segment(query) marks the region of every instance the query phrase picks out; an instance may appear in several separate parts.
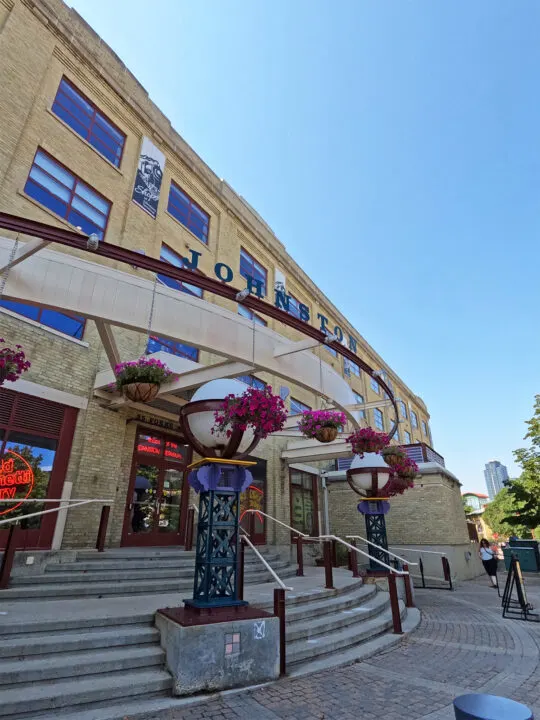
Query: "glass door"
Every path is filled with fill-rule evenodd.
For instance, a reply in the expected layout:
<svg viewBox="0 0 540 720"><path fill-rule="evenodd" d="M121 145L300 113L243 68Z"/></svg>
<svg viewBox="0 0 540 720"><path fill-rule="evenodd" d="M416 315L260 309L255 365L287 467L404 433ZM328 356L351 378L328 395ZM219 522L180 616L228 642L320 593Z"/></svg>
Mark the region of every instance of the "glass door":
<svg viewBox="0 0 540 720"><path fill-rule="evenodd" d="M185 479L185 466L189 456L189 449L176 439L155 433L150 435L141 430L137 436L132 471L126 504L124 524L121 544L129 546L157 546L182 544L182 536L184 528L184 518L187 508L183 507L188 495L182 492Z"/></svg>

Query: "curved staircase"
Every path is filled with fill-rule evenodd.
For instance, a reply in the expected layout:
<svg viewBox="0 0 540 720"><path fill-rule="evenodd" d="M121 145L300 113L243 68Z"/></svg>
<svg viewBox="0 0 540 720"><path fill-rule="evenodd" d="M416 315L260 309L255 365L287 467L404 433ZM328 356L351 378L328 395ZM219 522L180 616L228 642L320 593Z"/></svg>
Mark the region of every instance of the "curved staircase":
<svg viewBox="0 0 540 720"><path fill-rule="evenodd" d="M184 560L179 577L178 551L153 551L155 559L148 558L149 551L134 551L131 559L126 559L124 551L112 551L100 555L84 551L77 554L76 562L47 566L37 582L15 575L13 586L0 595L0 641L0 720L116 720L131 719L195 701L171 697L172 679L165 667L165 658L154 623L155 609L178 603L190 594L193 569L188 574L187 553L180 552ZM292 579L296 569L269 551L264 556L275 567L281 562L280 577L291 576L290 584L296 588L287 594L286 612L287 672L292 676L354 661L399 641L399 636L391 634L392 621L388 594L379 590L376 585L365 585L345 570L334 570L335 590L324 589L324 574L320 569L308 568L305 577ZM255 555L246 553L246 600L267 610L272 608L273 585L267 581L267 571L254 564ZM405 606L400 604L405 630L419 618L416 609L407 618ZM151 581L168 592L159 596L153 583L151 594L145 589ZM131 572L143 573L134 579L125 577ZM39 596L39 588L48 594Z"/></svg>

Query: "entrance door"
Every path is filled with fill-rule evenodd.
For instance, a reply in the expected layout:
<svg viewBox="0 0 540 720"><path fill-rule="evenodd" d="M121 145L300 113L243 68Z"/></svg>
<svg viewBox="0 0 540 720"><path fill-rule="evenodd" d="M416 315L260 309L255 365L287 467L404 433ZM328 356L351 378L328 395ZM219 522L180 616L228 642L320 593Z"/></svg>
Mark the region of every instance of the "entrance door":
<svg viewBox="0 0 540 720"><path fill-rule="evenodd" d="M54 503L35 502L44 499L57 499L61 496L78 410L0 387L0 520L10 520L59 507ZM51 547L57 516L56 512L44 515L25 518L19 521L16 542L17 549L47 549ZM0 525L0 548L5 547L11 523Z"/></svg>
<svg viewBox="0 0 540 720"><path fill-rule="evenodd" d="M127 498L122 539L122 544L129 546L161 546L182 544L185 521L187 495L184 491L184 471L189 458L189 448L181 444L178 438L156 433L148 434L142 430L138 430L129 488Z"/></svg>
<svg viewBox="0 0 540 720"><path fill-rule="evenodd" d="M261 545L266 544L266 519L260 512L266 512L266 460L263 460L249 456L248 460L257 460L257 465L250 468L253 478L253 482L248 488L240 497L240 517L242 526L249 535L252 542L257 545ZM245 512L249 509L255 510L255 512Z"/></svg>

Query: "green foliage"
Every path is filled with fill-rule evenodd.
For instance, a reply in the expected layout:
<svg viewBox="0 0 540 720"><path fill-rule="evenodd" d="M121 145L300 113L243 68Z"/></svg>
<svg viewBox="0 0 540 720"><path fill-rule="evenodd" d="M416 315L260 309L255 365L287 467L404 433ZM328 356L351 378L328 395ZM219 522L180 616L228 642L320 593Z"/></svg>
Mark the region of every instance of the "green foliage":
<svg viewBox="0 0 540 720"><path fill-rule="evenodd" d="M465 503L464 506L464 511L466 515L467 515L475 511L473 507L472 506Z"/></svg>
<svg viewBox="0 0 540 720"><path fill-rule="evenodd" d="M524 439L532 441L530 447L517 449L514 453L515 461L523 468L519 479L509 483L508 492L514 504L512 515L507 516L506 520L515 530L520 526L533 530L540 525L540 395L535 395L534 416L526 422L528 429Z"/></svg>
<svg viewBox="0 0 540 720"><path fill-rule="evenodd" d="M519 506L508 488L505 488L496 495L495 499L486 506L482 517L486 524L495 532L505 537L515 534L522 538L530 537L530 532L526 526L522 523L516 522L510 522L509 518L515 519L519 522L520 516L516 517L515 513L519 511Z"/></svg>

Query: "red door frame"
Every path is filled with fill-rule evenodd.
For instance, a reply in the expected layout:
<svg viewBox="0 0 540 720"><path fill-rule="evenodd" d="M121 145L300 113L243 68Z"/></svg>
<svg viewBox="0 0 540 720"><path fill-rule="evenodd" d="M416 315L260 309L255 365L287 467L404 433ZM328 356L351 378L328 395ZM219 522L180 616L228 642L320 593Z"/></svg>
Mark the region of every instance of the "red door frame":
<svg viewBox="0 0 540 720"><path fill-rule="evenodd" d="M124 519L121 538L121 546L144 547L155 547L177 545L183 545L185 541L185 533L189 494L186 467L191 463L192 450L185 442L183 436L142 426L137 426L129 481L124 512ZM136 477L136 468L139 463L153 465L159 468L159 482L158 491L163 491L162 480L165 469L170 468L178 470L183 469L182 493L181 498L179 524L179 531L174 533L160 533L155 529L148 533L134 533L131 529L131 512L130 508ZM186 448L185 464L169 462L165 457L156 457L137 452L137 442L140 433L162 437L164 444L168 439ZM154 512L154 528L157 522L156 510Z"/></svg>
<svg viewBox="0 0 540 720"><path fill-rule="evenodd" d="M0 442L0 454L11 432L20 432L38 437L56 439L58 443L49 481L47 495L47 499L60 498L68 466L78 413L78 409L67 406L61 406L63 410L63 416L61 428L59 434L51 433L46 431L30 429L12 423L0 425L2 429L6 431L6 435ZM50 549L58 516L57 512L42 516L41 523L39 529L19 530L16 535L17 539L16 549ZM0 526L0 548L5 548L11 523ZM26 394L10 390L16 394L11 414L15 414L16 405L20 397ZM26 514L36 511L36 506L31 503L25 504ZM42 509L51 509L59 507L58 503L46 503ZM9 513L0 515L0 519L9 519ZM50 404L58 406L59 402Z"/></svg>
<svg viewBox="0 0 540 720"><path fill-rule="evenodd" d="M254 484L247 489L262 494L262 511L267 513L267 473L268 461L262 458L258 458L254 456L249 456L245 459L255 461L263 465L256 467L252 467L251 471L254 477ZM266 537L267 524L265 516L260 517L263 526L262 532L256 532L256 513L247 513L241 520L242 525L249 534L252 542L256 545L266 545L267 540ZM257 480L264 482L262 491L256 484ZM264 468L264 473L259 476L258 467ZM242 493L241 498L241 506L242 502Z"/></svg>

